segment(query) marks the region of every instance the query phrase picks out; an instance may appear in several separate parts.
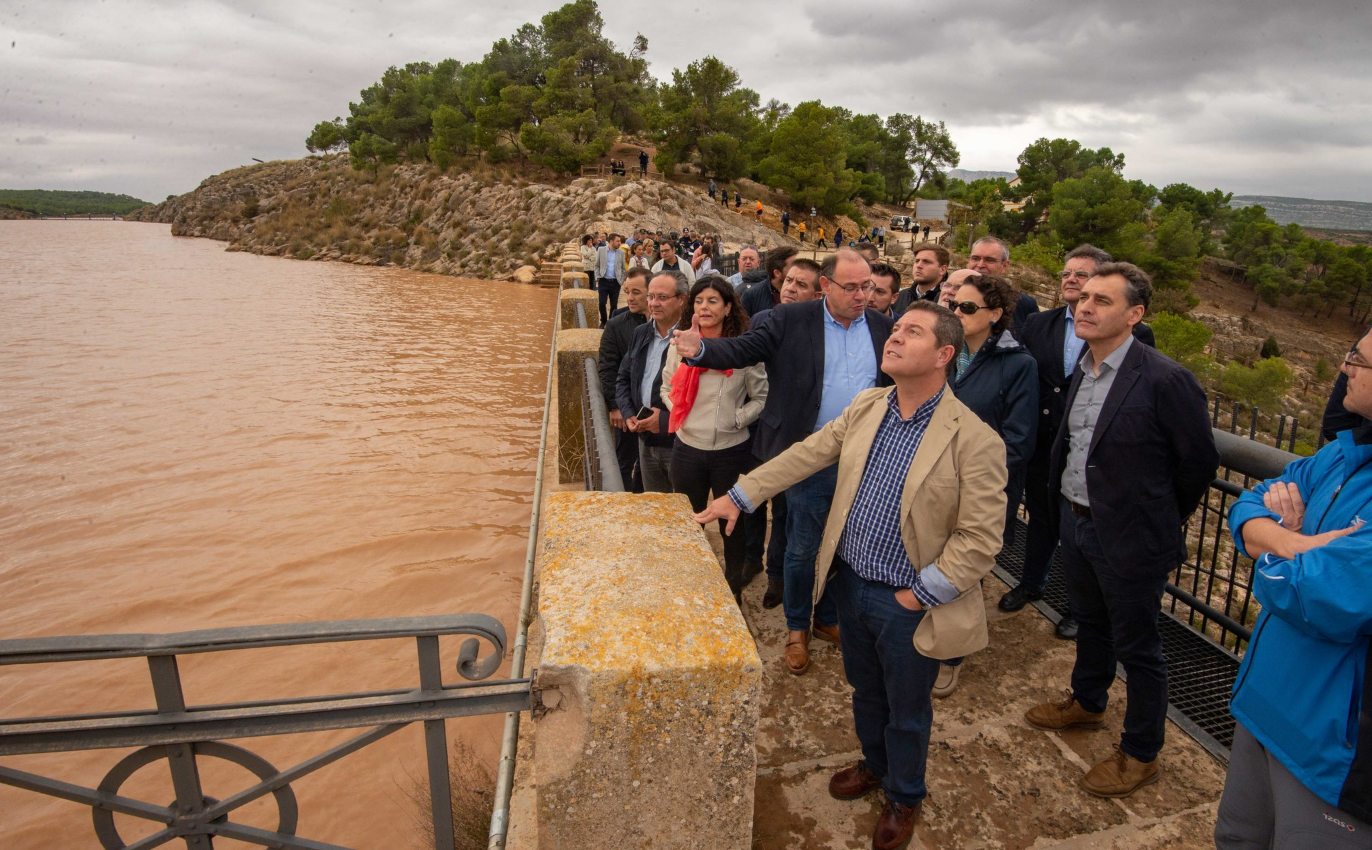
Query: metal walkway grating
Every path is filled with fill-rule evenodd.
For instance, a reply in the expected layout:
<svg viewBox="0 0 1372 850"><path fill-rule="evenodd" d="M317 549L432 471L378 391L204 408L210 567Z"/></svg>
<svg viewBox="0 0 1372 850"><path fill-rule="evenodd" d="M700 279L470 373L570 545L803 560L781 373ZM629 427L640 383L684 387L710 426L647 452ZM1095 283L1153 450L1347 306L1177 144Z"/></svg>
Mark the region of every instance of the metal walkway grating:
<svg viewBox="0 0 1372 850"><path fill-rule="evenodd" d="M1226 763L1232 743L1235 722L1227 709L1239 662L1233 655L1164 610L1159 616L1159 627L1168 664L1169 696L1169 717L1217 758ZM1069 610L1059 557L1055 554L1043 600L1031 604L1055 624ZM1019 527L1015 544L1003 550L997 560L996 575L1011 588L1016 584L1023 568L1025 524L1017 519ZM1117 675L1124 677L1122 668Z"/></svg>

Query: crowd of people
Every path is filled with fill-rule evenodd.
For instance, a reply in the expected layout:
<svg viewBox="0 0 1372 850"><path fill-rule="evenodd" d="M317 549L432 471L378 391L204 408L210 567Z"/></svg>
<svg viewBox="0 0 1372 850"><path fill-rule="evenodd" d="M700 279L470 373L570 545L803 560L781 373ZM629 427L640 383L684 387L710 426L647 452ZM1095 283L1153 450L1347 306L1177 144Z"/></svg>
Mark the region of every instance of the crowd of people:
<svg viewBox="0 0 1372 850"><path fill-rule="evenodd" d="M1041 598L1054 554L1059 553L1071 609L1056 633L1075 642L1075 662L1064 693L1029 708L1024 720L1040 730L1101 729L1118 664L1126 674L1124 718L1115 751L1079 779L1085 792L1119 798L1159 780L1168 701L1167 668L1157 623L1167 577L1186 557L1183 526L1202 500L1219 464L1202 389L1192 374L1156 350L1145 317L1153 292L1148 274L1087 244L1067 253L1060 277L1061 306L1046 311L1011 281L1006 243L989 236L972 245L967 268L954 270L942 245L916 244L909 282L871 251L843 246L819 265L784 247L765 253L745 246L733 279L718 274L717 242L662 240L652 268L597 256L597 272L623 268L627 307L605 316L599 370L627 489L685 493L702 524L719 522L725 535L725 578L735 597L765 569L764 610L781 607L788 632L782 662L792 676L808 672L812 637L840 646L862 758L831 777L830 794L851 800L881 788L887 801L872 838L874 848L904 847L920 814L934 702L957 690L961 659L989 644L980 584L1014 534L1021 504L1028 515L1023 576L997 603L1009 613ZM1221 847L1372 846L1372 675L1372 580L1361 516L1372 504L1372 339L1369 335L1347 355L1343 402L1352 423L1328 447L1240 498L1229 521L1237 546L1256 559L1253 594L1263 607L1235 689L1234 712L1240 727L1215 837Z"/></svg>

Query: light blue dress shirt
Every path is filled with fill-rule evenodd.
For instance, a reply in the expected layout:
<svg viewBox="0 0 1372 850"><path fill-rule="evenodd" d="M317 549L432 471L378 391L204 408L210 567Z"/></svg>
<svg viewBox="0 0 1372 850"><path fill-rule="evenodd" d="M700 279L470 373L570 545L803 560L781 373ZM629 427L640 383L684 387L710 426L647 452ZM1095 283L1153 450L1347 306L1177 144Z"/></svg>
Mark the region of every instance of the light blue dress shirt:
<svg viewBox="0 0 1372 850"><path fill-rule="evenodd" d="M826 298L823 303L824 357L823 382L819 413L813 429L817 431L840 414L862 390L876 386L878 366L870 330L864 313L852 321L846 328L831 315Z"/></svg>

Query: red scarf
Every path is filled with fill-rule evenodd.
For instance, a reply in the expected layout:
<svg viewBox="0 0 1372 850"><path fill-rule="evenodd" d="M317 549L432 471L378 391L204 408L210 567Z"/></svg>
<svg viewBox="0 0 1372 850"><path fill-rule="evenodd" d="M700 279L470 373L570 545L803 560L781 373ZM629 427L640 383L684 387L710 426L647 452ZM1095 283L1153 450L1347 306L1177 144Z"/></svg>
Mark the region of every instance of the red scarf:
<svg viewBox="0 0 1372 850"><path fill-rule="evenodd" d="M692 408L698 394L701 375L710 370L701 367L681 364L673 376L670 398L672 402L672 407L669 420L669 433L676 433L684 423ZM733 369L721 370L726 377L732 375Z"/></svg>

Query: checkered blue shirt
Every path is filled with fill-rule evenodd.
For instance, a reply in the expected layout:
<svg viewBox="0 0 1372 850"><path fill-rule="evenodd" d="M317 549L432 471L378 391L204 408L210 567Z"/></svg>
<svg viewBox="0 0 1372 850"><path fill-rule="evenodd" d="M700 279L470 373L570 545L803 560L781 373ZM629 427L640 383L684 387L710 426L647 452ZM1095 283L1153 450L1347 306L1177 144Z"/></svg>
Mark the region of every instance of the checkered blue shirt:
<svg viewBox="0 0 1372 850"><path fill-rule="evenodd" d="M862 578L897 587L910 587L923 607L932 607L955 598L958 592L932 564L918 573L910 560L901 538L900 506L903 489L913 460L944 390L920 405L908 420L901 417L896 390L892 389L888 398L888 409L875 435L863 474L836 553Z"/></svg>

